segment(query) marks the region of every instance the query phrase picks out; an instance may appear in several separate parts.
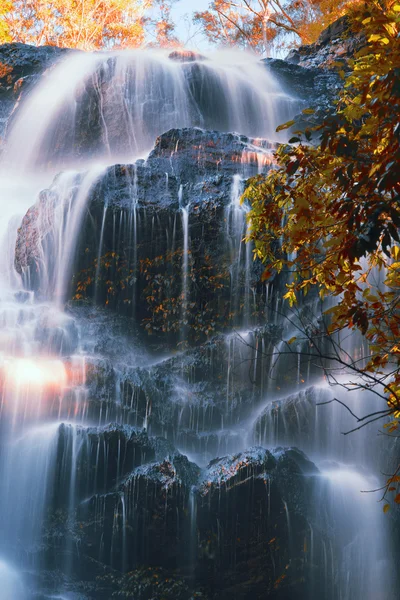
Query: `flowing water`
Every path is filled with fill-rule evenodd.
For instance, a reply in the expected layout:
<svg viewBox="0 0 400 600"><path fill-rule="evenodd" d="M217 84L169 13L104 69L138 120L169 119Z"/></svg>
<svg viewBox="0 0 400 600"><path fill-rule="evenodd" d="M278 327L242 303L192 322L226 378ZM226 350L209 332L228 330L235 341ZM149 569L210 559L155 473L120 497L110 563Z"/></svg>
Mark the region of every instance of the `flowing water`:
<svg viewBox="0 0 400 600"><path fill-rule="evenodd" d="M148 154L157 136L172 128L198 127L274 139L276 126L290 117L299 105L283 92L278 82L252 57L230 52L191 61L171 60L166 53L145 51L104 54L72 53L37 83L12 118L0 166L1 215L0 220L0 587L3 600L22 600L36 597L34 573L43 566L43 532L48 506L55 498L66 513L69 528L76 529L75 514L78 505L98 493L97 515L104 514L107 497L99 496L123 477L137 465L121 430L118 443L116 473L112 474L107 430L90 427L108 422L108 408L87 412L88 364L104 364L89 325L65 311L76 247L90 194L106 173L107 166L123 161L127 164ZM254 443L267 446L298 445L322 468L314 500L322 522L334 523L334 541L341 550L341 561L338 567L328 546L324 547L326 580L337 582L318 597L328 600L394 600L394 595L378 595L393 582L386 528L376 496L359 493L375 486L379 474L378 447L365 432L342 441L341 432L353 424L338 404L316 407L332 393L318 381L312 389L280 398L267 379L272 370L275 379L290 366L261 359L270 350L266 338L250 330L254 287L251 277L252 251L245 243L247 206L239 205L248 163L256 160L260 174L270 165L270 156L255 145L240 158L245 167L232 176L231 199L225 211L225 244L230 258L231 306L244 305L237 331L224 338L227 360L224 384L225 417L217 417L211 406L202 408L188 402L190 380L180 379L175 385L177 420L173 435L186 453L190 448L184 440L185 422L204 440L206 453L210 428L219 453L236 451ZM18 275L14 267L14 250L20 221L38 196L41 241L35 259L40 294L29 270ZM191 300L189 292L192 209L181 186L178 193L179 215L167 233L173 253L179 227L183 234L183 254L181 271L182 319L185 323ZM126 491L117 498L109 561L112 565L122 551L124 565L128 554L125 526L120 537L118 514L124 525L136 505L136 474L126 483ZM261 378L261 399L255 393L251 410L238 419L230 418L237 403L237 373L240 378ZM131 209L127 222L114 225L129 232L132 240L131 258L136 270L138 232L145 226L137 209L137 174L135 169L131 184ZM132 387L129 391L130 412L136 412L135 424L146 428L151 415L151 403ZM141 350L131 349L125 353L136 364L144 365L149 374L156 361ZM103 393L115 396L117 409L112 415L123 415L123 386L118 381ZM96 251L98 280L108 207L105 202ZM191 493L190 510L190 555L195 555L196 504ZM73 572L72 547L66 547L63 568L67 576ZM295 386L301 385L300 366ZM203 460L197 446L195 459ZM98 554L104 556L105 540ZM254 369L249 376L248 360ZM365 409L362 397L356 401ZM366 403L374 407L374 397ZM187 335L183 326L181 340Z"/></svg>

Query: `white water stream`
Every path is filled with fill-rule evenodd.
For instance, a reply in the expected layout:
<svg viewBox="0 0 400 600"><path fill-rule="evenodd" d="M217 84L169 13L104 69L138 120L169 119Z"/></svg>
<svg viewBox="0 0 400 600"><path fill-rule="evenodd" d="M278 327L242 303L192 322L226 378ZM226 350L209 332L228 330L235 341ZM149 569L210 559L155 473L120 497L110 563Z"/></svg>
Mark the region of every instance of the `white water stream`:
<svg viewBox="0 0 400 600"><path fill-rule="evenodd" d="M196 126L237 132L247 135L273 138L276 125L290 117L294 104L264 67L251 57L235 53L224 53L195 62L174 62L164 53L146 51L106 54L73 53L43 77L14 116L0 164L0 482L0 597L5 600L25 600L31 597L30 583L23 581L27 572L38 567L33 556L39 544L48 500L53 491L60 420L72 421L73 428L85 418L84 396L74 392L84 386L83 360L75 325L64 311L76 242L88 198L107 165L122 161L129 162L148 153L156 137L170 128ZM387 600L377 593L389 585L391 575L385 557L385 529L380 508L374 496L362 497L359 493L377 474L358 475L360 468L373 469L362 455L369 438L360 433L356 450L338 448L341 443L320 432L330 428L333 436L338 425L334 418L325 428L315 419L315 429L307 434L285 425L285 414L275 430L269 426L277 414L267 408L265 432L260 424L251 441L268 445L297 444L316 460L341 461L320 476L327 480L320 493L329 496L328 510L337 520L337 541L344 549L338 596L327 595L325 600ZM13 264L17 228L40 190L49 187L58 171L63 171L54 183L60 203L46 208L56 213L50 243L37 258L37 268L45 289L46 302L25 291ZM233 178L232 201L227 212L227 240L232 252L232 296L239 290L240 262L245 263L245 315L251 312L250 281L251 251L242 241L246 231L245 210L238 202L243 183L239 174ZM181 205L184 240L182 287L184 313L188 304L188 254L190 247L190 214L186 206ZM75 465L83 444L74 432L69 504L74 507ZM45 209L41 214L43 232L50 225Z"/></svg>

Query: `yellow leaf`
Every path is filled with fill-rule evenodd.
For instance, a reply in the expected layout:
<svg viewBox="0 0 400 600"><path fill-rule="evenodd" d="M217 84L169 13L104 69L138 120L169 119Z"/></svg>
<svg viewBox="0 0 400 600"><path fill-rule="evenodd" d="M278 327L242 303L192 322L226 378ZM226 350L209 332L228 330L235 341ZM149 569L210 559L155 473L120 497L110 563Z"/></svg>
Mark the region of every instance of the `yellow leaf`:
<svg viewBox="0 0 400 600"><path fill-rule="evenodd" d="M383 508L383 512L386 513L389 511L390 507L391 506L387 503L388 504L385 504Z"/></svg>
<svg viewBox="0 0 400 600"><path fill-rule="evenodd" d="M288 291L283 297L283 299L288 300L289 302L290 307L292 307L297 301L295 293L293 290Z"/></svg>
<svg viewBox="0 0 400 600"><path fill-rule="evenodd" d="M289 121L284 124L280 125L276 128L276 132L278 132L289 128L295 124L295 122L296 121L292 120L290 121Z"/></svg>

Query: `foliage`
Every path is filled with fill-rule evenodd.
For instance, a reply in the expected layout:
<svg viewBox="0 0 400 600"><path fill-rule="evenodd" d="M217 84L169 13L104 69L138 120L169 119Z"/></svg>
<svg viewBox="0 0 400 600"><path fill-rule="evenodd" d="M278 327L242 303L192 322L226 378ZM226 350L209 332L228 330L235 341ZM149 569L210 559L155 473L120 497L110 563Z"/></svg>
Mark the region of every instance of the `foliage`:
<svg viewBox="0 0 400 600"><path fill-rule="evenodd" d="M255 242L255 255L265 263L264 280L275 272L290 271L292 280L284 297L293 305L312 288L317 288L322 299L326 296L335 297L337 304L325 311L330 323L328 332L332 335L348 329L360 332L369 346L364 362L358 361L359 371L387 402L387 408L381 415L391 414L391 422L386 426L390 435L400 427L400 240L398 230L400 226L400 182L399 178L400 142L400 4L398 0L384 3L374 0L353 11L352 23L355 30L364 32L367 42L350 63L351 71L347 77L335 110L328 114L322 124L312 124L303 132L296 132L288 144L282 145L277 152L278 168L265 177L253 180L244 197L252 202L250 238ZM317 131L320 135L318 146L309 143ZM397 479L387 482L391 492L400 479L396 473ZM278 129L293 127L293 120ZM312 110L305 110L307 117L312 120Z"/></svg>
<svg viewBox="0 0 400 600"><path fill-rule="evenodd" d="M102 298L106 306L113 303L118 296L124 296L125 291L129 292L135 273L133 268L126 259L115 252L111 251L95 259L92 265L80 272L74 283L75 287L75 294L73 298L76 301L86 300L88 296L93 290L94 287L101 287L102 293ZM131 300L130 294L122 300L126 304L131 304Z"/></svg>
<svg viewBox="0 0 400 600"><path fill-rule="evenodd" d="M127 311L134 303L137 292L145 301L146 312L142 317L142 325L149 334L178 334L186 330L185 338L195 340L203 340L228 326L235 319L228 302L222 300L221 292L229 289L230 279L228 270L223 266L215 264L209 255L203 255L195 260L189 250L187 281L188 285L187 298L184 297L182 286L183 250L179 248L164 255L140 260L136 268L124 256L114 252L108 252L95 260L87 269L83 269L75 279L75 301L85 301L90 297L96 296L96 300L112 308L125 304ZM237 310L243 310L243 306L239 306Z"/></svg>
<svg viewBox="0 0 400 600"><path fill-rule="evenodd" d="M0 43L6 43L11 41L11 35L10 37L9 27L6 21L6 16L10 11L12 7L12 0L2 0L0 7Z"/></svg>
<svg viewBox="0 0 400 600"><path fill-rule="evenodd" d="M166 0L50 0L8 0L0 9L0 43L10 41L27 43L35 45L53 45L90 50L102 48L140 47L146 42L146 27L153 25L159 29L155 39L165 46L174 29L168 20L170 1ZM159 14L151 20L149 11L159 9Z"/></svg>
<svg viewBox="0 0 400 600"><path fill-rule="evenodd" d="M172 6L177 0L153 0L157 9L155 18L152 19L150 23L150 34L155 40L149 45L161 48L179 47L180 43L175 34L175 26L172 20L171 11Z"/></svg>
<svg viewBox="0 0 400 600"><path fill-rule="evenodd" d="M101 578L111 583L117 590L113 593L112 598L134 598L137 600L182 600L206 599L201 591L191 592L185 581L159 567L142 567L121 577L111 575Z"/></svg>
<svg viewBox="0 0 400 600"><path fill-rule="evenodd" d="M140 272L147 282L143 293L151 316L144 321L145 329L150 333L177 333L181 330L187 328L189 337L198 340L213 335L216 331L228 325L229 316L218 310L215 304L215 299L220 291L229 286L229 273L216 269L209 255L205 255L200 263L196 264L189 250L188 289L187 297L188 303L185 311L186 300L181 288L182 278L183 250L176 250L165 255L159 256L154 259L144 259L140 261Z"/></svg>
<svg viewBox="0 0 400 600"><path fill-rule="evenodd" d="M313 43L325 28L345 13L351 7L360 0L290 0L286 2L279 0L216 0L210 4L209 10L195 13L195 21L201 24L204 32L210 42L231 46L241 46L263 54L268 54L272 45L283 41L286 45L293 43Z"/></svg>
<svg viewBox="0 0 400 600"><path fill-rule="evenodd" d="M12 81L11 73L13 72L13 68L8 65L4 63L0 62L0 80L4 78L9 85ZM1 83L0 86L1 88Z"/></svg>

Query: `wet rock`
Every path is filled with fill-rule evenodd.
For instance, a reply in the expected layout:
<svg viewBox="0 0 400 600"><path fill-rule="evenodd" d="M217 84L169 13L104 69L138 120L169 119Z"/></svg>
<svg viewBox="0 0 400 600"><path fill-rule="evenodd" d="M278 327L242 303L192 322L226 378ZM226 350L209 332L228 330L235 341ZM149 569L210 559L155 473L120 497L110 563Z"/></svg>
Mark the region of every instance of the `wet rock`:
<svg viewBox="0 0 400 600"><path fill-rule="evenodd" d="M281 331L279 327L271 325L252 331L216 337L204 344L156 361L150 359L148 365L136 366L127 364L123 355L114 356L110 359L90 357L86 359L87 416L94 421L114 419L139 427L146 427L152 435L161 435L172 441L181 451L196 455L203 464L216 455L234 450L246 443L242 423L249 418L267 391L267 382L265 378L271 367L271 356L274 345L280 337Z"/></svg>
<svg viewBox="0 0 400 600"><path fill-rule="evenodd" d="M350 29L349 18L345 16L340 18L323 31L316 42L310 45L306 45L291 51L286 59L289 63L293 63L307 68L330 69L334 67L333 63L339 61L343 63L343 68L347 69L347 62L365 43L365 37L361 34L354 34Z"/></svg>
<svg viewBox="0 0 400 600"><path fill-rule="evenodd" d="M325 109L332 106L336 96L342 87L342 81L339 76L335 71L321 69L312 64L308 65L300 64L289 60L273 59L265 59L264 61L267 68L277 77L281 84L287 92L307 102L306 107L315 107L319 109Z"/></svg>
<svg viewBox="0 0 400 600"><path fill-rule="evenodd" d="M190 581L190 586L204 592L197 597L222 598L265 598L266 594L273 599L306 598L312 563L314 581L318 583L322 567L309 548L319 548L327 533L318 530L313 521L310 499L318 470L297 448L276 448L272 450L256 447L237 454L215 459L202 471L185 457L160 440L159 457L169 451L163 458L135 467L113 491L96 495L78 506L74 522L63 529L63 544L58 546L57 557L64 556L68 548L78 579L84 563L87 576L90 571L93 577L103 564L103 585L115 585L127 591L142 581L140 566L145 564L150 577L144 589L154 584L154 574L159 574L159 585L171 577L171 588L187 594L188 586L176 587L176 575ZM111 456L122 456L125 452L114 444L112 440L128 430L113 425L101 431L88 429L87 436L107 436ZM85 471L79 469L78 478L86 479ZM59 526L53 524L53 540ZM142 433L145 444L153 443ZM310 545L311 523L314 547ZM117 575L121 570L129 574L124 577ZM64 542L72 536L74 543ZM163 593L167 594L170 588L166 586Z"/></svg>
<svg viewBox="0 0 400 600"><path fill-rule="evenodd" d="M88 589L88 598L103 598L103 589L109 589L107 577L112 577L113 569L122 570L144 564L175 565L184 551L182 544L185 528L187 497L200 472L199 468L178 452L167 440L148 436L143 430L111 423L103 427L85 427L66 425L60 426L54 484L50 497L42 544L36 551L42 564L52 572L72 573L78 582L80 590Z"/></svg>
<svg viewBox="0 0 400 600"><path fill-rule="evenodd" d="M0 76L0 81L3 86L6 82L9 87L13 85L21 78L36 74L40 74L62 56L72 51L70 50L53 46L35 46L19 43L8 43L0 46L0 60L1 64L7 66L10 71L8 75Z"/></svg>
<svg viewBox="0 0 400 600"><path fill-rule="evenodd" d="M143 568L137 569L121 577L114 578L113 582L117 590L116 597L125 597L134 598L138 600L193 600L197 598L206 600L206 595L202 592L198 590L194 591L190 589L188 582L167 570L155 567L156 568Z"/></svg>
<svg viewBox="0 0 400 600"><path fill-rule="evenodd" d="M287 92L307 102L306 107L314 108L313 122L323 121L327 111L331 110L334 106L335 100L343 86L343 82L338 73L338 62L346 73L349 69L349 61L365 43L363 34L357 35L349 31L349 23L347 17L342 17L330 25L326 30L322 32L317 42L291 50L285 60L275 59L264 59L266 66L277 78ZM294 130L303 130L311 125L304 116L298 114Z"/></svg>
<svg viewBox="0 0 400 600"><path fill-rule="evenodd" d="M277 449L271 451L256 447L239 454L212 461L203 474L198 488L197 507L197 537L195 541L197 556L196 575L202 583L206 581L216 597L225 599L270 598L282 599L307 598L307 584L311 575L306 550L310 532L308 522L307 505L312 486L299 465L303 460L308 470L318 471L297 449ZM316 538L321 534L314 533Z"/></svg>
<svg viewBox="0 0 400 600"><path fill-rule="evenodd" d="M291 394L284 398L270 401L257 417L254 423L254 435L256 440L269 445L293 443L297 445L301 442L302 447L312 448L317 434L323 436L327 434L326 428L329 427L329 423L324 423L324 430L321 429L322 423L318 423L317 402L329 401L332 397L330 390L312 386L301 391Z"/></svg>
<svg viewBox="0 0 400 600"><path fill-rule="evenodd" d="M240 292L247 283L255 289L251 312L264 309L256 303L262 300L263 285L259 283L259 267L244 256L232 258L233 249L240 241L245 231L245 211L232 208L233 175L250 176L270 167L274 145L264 140L254 140L235 134L223 134L194 128L170 131L160 137L146 162L139 161L134 165L118 165L107 169L90 192L77 245L69 294L76 299L90 298L123 314L134 316L146 326L148 332L176 342L179 338L204 339L216 330L226 327L232 319L242 320L244 311L250 313L249 298L242 306L239 301ZM53 289L57 275L54 263L54 243L64 206L76 200L84 176L78 175L71 180L68 195L64 198L65 184L63 176L57 177L51 189L41 193L38 203L27 212L18 234L15 260L16 268L38 295L46 296ZM187 286L187 313L183 315L183 260L184 232L183 207L188 211L189 252L186 276ZM232 210L238 211L237 220L243 230L234 230L232 223ZM232 307L232 277L237 290ZM50 257L49 264L43 265L43 256Z"/></svg>
<svg viewBox="0 0 400 600"><path fill-rule="evenodd" d="M152 461L162 459L175 451L172 445L163 438L149 437L145 431L127 425L123 426L115 423L100 427L86 427L67 425L60 425L58 449L58 465L64 465L60 469L60 480L55 492L55 505L59 507L71 501L71 493L75 503L93 495L113 491L132 470ZM78 472L75 484L71 482Z"/></svg>
<svg viewBox="0 0 400 600"><path fill-rule="evenodd" d="M82 562L74 575L66 574L61 568L47 569L32 572L24 578L29 581L31 589L36 590L29 596L34 600L53 600L63 598L68 598L68 600L110 600L117 587L113 584L113 580L119 575L92 560L82 555ZM95 574L92 580L88 579ZM81 575L80 579L76 576Z"/></svg>
<svg viewBox="0 0 400 600"><path fill-rule="evenodd" d="M192 62L202 60L207 60L206 57L196 52L188 50L177 50L170 53L168 57L170 60L182 62Z"/></svg>
<svg viewBox="0 0 400 600"><path fill-rule="evenodd" d="M67 54L70 50L53 47L41 46L37 47L19 43L4 44L0 46L0 140L4 135L8 120L22 92L25 94L37 81L40 75L47 69L56 63L59 59Z"/></svg>
<svg viewBox="0 0 400 600"><path fill-rule="evenodd" d="M223 176L231 174L241 173L245 176L257 174L260 164L264 160L265 165L273 163L272 152L277 147L276 143L261 139L253 139L246 136L233 133L223 133L215 131L207 131L197 128L186 128L184 129L172 129L158 138L154 148L150 154L147 163L153 165L162 173L171 172L182 182L200 182L204 176L212 174Z"/></svg>
<svg viewBox="0 0 400 600"><path fill-rule="evenodd" d="M197 480L200 472L199 468L185 457L175 451L160 461L136 467L114 493L94 497L78 510L78 519L81 524L83 534L81 543L82 549L90 555L102 546L102 562L119 570L130 571L140 565L159 566L170 569L181 567L187 563L187 555L185 544L188 528L188 506L190 490Z"/></svg>

